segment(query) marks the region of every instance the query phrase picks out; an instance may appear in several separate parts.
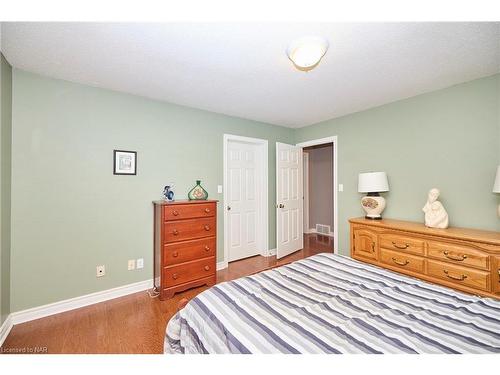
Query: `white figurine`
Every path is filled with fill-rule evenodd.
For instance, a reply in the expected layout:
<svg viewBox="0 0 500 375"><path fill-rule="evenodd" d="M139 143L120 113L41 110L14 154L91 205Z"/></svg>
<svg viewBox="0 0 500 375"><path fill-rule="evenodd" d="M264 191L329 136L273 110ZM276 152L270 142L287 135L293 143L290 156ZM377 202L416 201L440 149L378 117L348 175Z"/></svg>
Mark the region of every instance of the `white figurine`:
<svg viewBox="0 0 500 375"><path fill-rule="evenodd" d="M439 228L443 229L448 227L449 223L448 215L443 205L437 200L440 194L440 189L434 188L429 191L427 203L425 205L422 210L424 211L425 215L425 226L432 228Z"/></svg>

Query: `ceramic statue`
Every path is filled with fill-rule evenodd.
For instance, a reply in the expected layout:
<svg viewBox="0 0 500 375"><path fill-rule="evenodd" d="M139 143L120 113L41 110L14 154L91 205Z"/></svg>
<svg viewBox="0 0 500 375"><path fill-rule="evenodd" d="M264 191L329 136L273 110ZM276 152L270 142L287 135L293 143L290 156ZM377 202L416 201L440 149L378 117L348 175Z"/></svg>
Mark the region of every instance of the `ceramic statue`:
<svg viewBox="0 0 500 375"><path fill-rule="evenodd" d="M432 228L439 228L443 229L448 227L449 223L448 215L442 203L437 200L440 194L439 189L434 188L429 191L427 203L425 205L422 210L425 214L425 226Z"/></svg>

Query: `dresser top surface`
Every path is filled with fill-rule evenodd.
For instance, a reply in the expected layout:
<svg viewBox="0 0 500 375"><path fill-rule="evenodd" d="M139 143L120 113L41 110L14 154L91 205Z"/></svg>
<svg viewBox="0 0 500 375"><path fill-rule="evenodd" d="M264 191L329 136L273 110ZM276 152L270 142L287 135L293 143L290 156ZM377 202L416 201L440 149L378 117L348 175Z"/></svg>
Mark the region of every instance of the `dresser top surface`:
<svg viewBox="0 0 500 375"><path fill-rule="evenodd" d="M152 201L154 205L169 205L188 204L195 204L212 203L216 203L219 201L217 200L179 200L171 201L161 200Z"/></svg>
<svg viewBox="0 0 500 375"><path fill-rule="evenodd" d="M422 223L407 221L390 219L372 220L361 217L359 218L353 218L349 220L350 223L366 225L374 227L399 230L427 235L466 240L478 242L484 242L500 246L500 231L490 231L477 229L453 227L450 227L446 229L428 228Z"/></svg>

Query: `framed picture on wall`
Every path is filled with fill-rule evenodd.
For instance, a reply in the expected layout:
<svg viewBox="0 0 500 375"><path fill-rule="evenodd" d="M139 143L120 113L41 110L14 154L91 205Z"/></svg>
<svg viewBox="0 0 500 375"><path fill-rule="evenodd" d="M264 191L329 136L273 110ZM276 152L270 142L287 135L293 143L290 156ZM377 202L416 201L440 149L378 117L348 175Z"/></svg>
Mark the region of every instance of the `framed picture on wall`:
<svg viewBox="0 0 500 375"><path fill-rule="evenodd" d="M137 152L133 151L115 150L113 152L113 175L137 175Z"/></svg>

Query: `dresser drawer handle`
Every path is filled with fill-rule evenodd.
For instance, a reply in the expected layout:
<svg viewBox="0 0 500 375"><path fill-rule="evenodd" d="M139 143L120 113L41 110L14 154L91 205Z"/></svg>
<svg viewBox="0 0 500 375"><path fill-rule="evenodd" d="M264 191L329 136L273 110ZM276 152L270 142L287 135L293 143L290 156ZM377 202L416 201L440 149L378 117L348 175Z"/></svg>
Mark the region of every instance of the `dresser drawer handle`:
<svg viewBox="0 0 500 375"><path fill-rule="evenodd" d="M205 271L209 271L210 269L210 268L207 264L204 268Z"/></svg>
<svg viewBox="0 0 500 375"><path fill-rule="evenodd" d="M178 276L175 272L172 276L172 277L174 280L178 279Z"/></svg>
<svg viewBox="0 0 500 375"><path fill-rule="evenodd" d="M172 253L172 255L174 258L178 257L178 253L179 252L175 251Z"/></svg>
<svg viewBox="0 0 500 375"><path fill-rule="evenodd" d="M467 277L468 276L463 274L459 277L458 277L450 275L448 271L446 270L442 271L445 273L447 277L454 280L461 281L465 280Z"/></svg>
<svg viewBox="0 0 500 375"><path fill-rule="evenodd" d="M205 210L205 213L210 213L211 210L209 208L205 208L204 212Z"/></svg>
<svg viewBox="0 0 500 375"><path fill-rule="evenodd" d="M172 212L174 216L178 216L179 214L179 212L175 210Z"/></svg>
<svg viewBox="0 0 500 375"><path fill-rule="evenodd" d="M393 246L398 249L406 249L411 246L407 243L404 245L398 245L396 242L392 241Z"/></svg>
<svg viewBox="0 0 500 375"><path fill-rule="evenodd" d="M405 262L400 262L397 258L393 257L392 256L392 261L396 264L401 266L405 266L410 263L408 260L403 261Z"/></svg>
<svg viewBox="0 0 500 375"><path fill-rule="evenodd" d="M458 261L464 261L467 257L468 256L464 254L459 256L459 257L450 256L448 251L443 251L443 253L445 256L447 258L451 260Z"/></svg>
<svg viewBox="0 0 500 375"><path fill-rule="evenodd" d="M207 245L204 247L205 251L210 251L210 247Z"/></svg>
<svg viewBox="0 0 500 375"><path fill-rule="evenodd" d="M210 231L210 229L211 229L209 225L205 225L204 228L206 231Z"/></svg>
<svg viewBox="0 0 500 375"><path fill-rule="evenodd" d="M179 234L178 230L176 229L174 229L172 233L174 234L172 235L176 235L175 236Z"/></svg>

